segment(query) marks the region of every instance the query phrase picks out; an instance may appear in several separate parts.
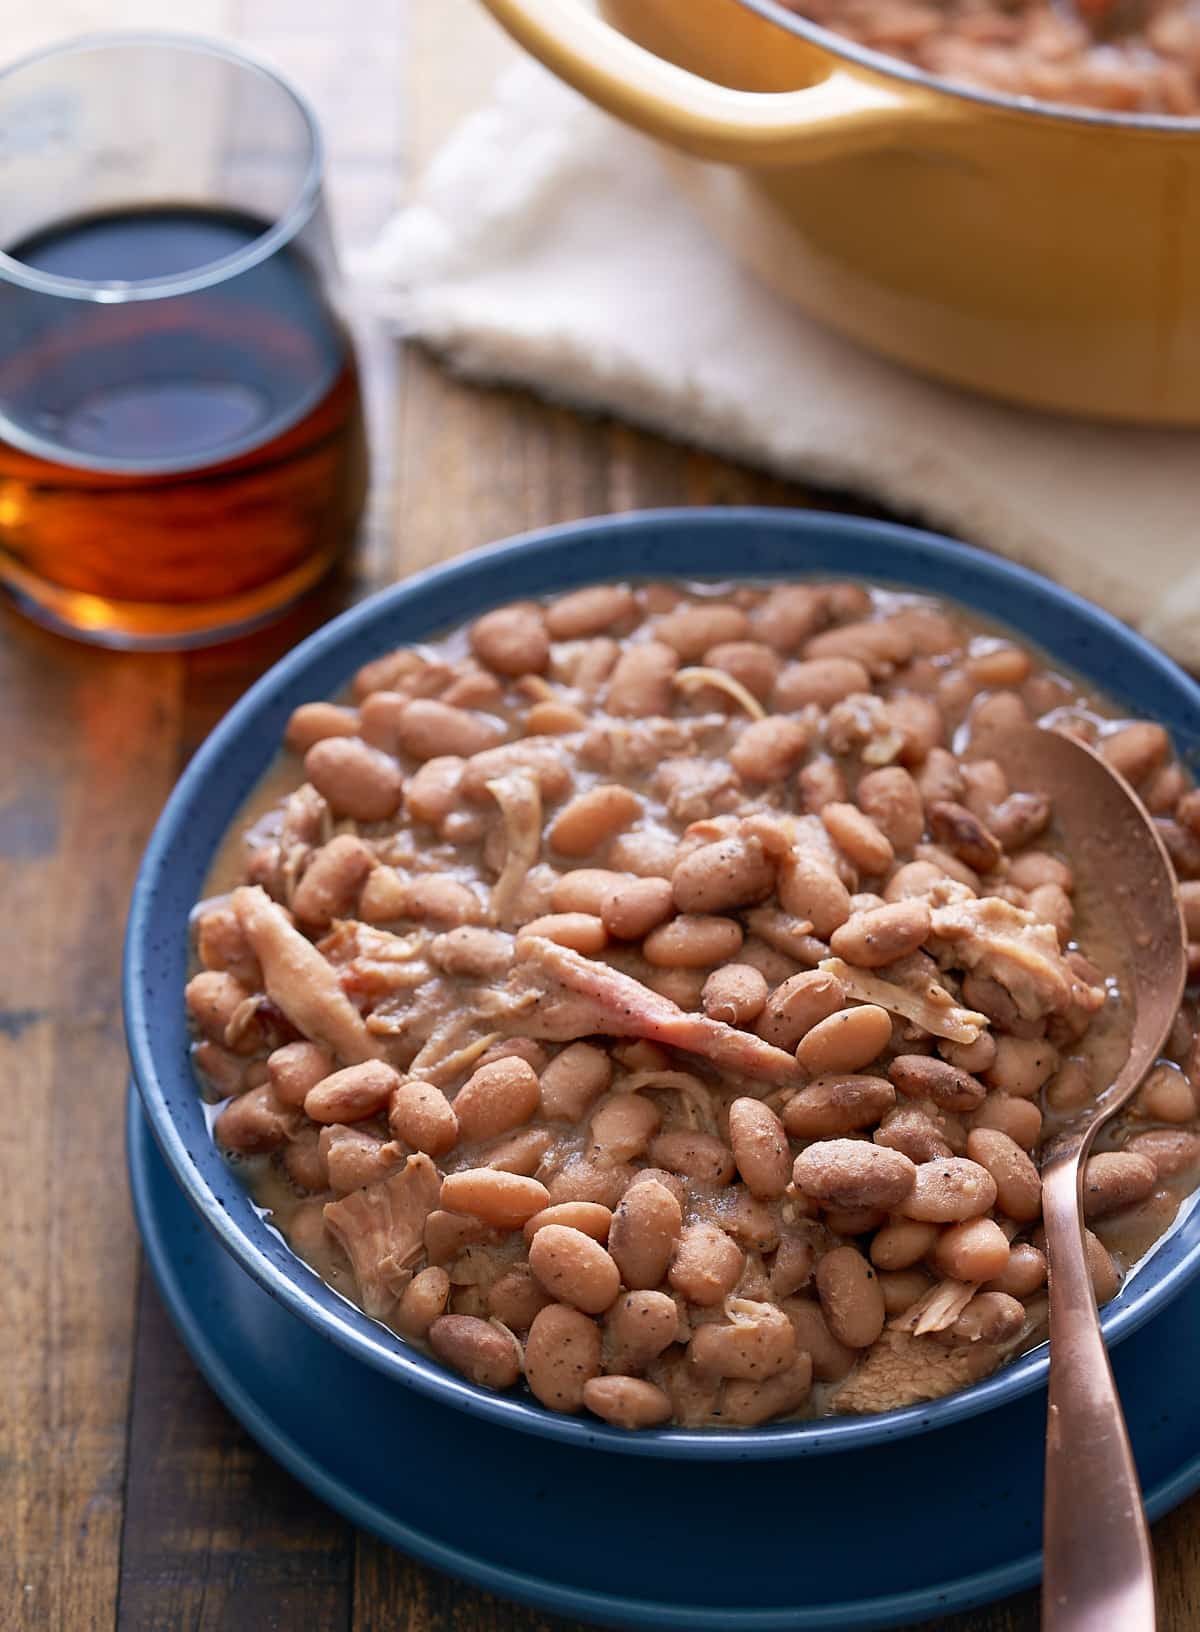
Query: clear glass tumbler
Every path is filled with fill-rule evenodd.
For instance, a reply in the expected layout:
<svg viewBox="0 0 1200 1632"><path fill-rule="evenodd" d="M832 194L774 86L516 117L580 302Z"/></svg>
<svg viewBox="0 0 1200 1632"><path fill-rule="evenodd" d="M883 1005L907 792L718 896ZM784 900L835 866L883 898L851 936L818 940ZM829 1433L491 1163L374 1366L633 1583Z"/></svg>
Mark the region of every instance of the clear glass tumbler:
<svg viewBox="0 0 1200 1632"><path fill-rule="evenodd" d="M186 35L113 34L86 38L23 60L0 74L0 585L32 616L76 637L120 647L173 648L209 643L265 622L314 583L351 544L365 498L367 463L358 376L352 345L336 306L337 270L322 192L322 146L314 116L298 93L271 70L223 46Z"/></svg>

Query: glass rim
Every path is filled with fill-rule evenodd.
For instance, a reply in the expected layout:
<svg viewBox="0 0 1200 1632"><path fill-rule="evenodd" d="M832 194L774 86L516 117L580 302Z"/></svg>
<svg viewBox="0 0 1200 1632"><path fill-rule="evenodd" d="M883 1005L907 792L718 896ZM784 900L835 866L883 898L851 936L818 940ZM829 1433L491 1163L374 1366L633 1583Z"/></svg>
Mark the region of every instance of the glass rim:
<svg viewBox="0 0 1200 1632"><path fill-rule="evenodd" d="M50 59L92 52L148 46L213 57L265 79L282 91L298 112L308 139L307 159L291 199L273 223L241 249L186 271L152 279L91 281L42 272L0 250L0 278L39 294L104 304L117 304L176 296L208 288L269 259L295 237L310 220L321 198L326 153L321 129L311 102L282 72L242 48L205 35L169 30L109 30L82 35L26 53L0 70L0 92L15 75Z"/></svg>

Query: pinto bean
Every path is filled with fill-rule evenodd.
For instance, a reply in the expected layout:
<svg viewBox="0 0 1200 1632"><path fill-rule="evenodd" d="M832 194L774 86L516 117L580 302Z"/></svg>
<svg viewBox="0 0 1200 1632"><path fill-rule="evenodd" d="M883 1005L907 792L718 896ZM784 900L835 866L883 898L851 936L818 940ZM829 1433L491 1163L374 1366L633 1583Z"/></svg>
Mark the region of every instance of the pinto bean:
<svg viewBox="0 0 1200 1632"><path fill-rule="evenodd" d="M998 1210L1018 1222L1029 1223L1041 1215L1041 1183L1038 1171L1028 1154L1002 1131L976 1127L968 1136L967 1151L969 1158L986 1168L996 1182Z"/></svg>
<svg viewBox="0 0 1200 1632"><path fill-rule="evenodd" d="M645 1289L638 1289L621 1294L605 1316L606 1371L638 1373L644 1370L667 1348L676 1341L679 1329L679 1312L673 1297L663 1292Z"/></svg>
<svg viewBox="0 0 1200 1632"><path fill-rule="evenodd" d="M788 1135L800 1139L831 1139L874 1125L895 1102L895 1089L883 1078L868 1075L834 1074L816 1080L794 1094L782 1108L782 1121Z"/></svg>
<svg viewBox="0 0 1200 1632"><path fill-rule="evenodd" d="M404 797L405 809L412 821L438 827L457 807L465 760L460 755L440 753L425 761L407 782Z"/></svg>
<svg viewBox="0 0 1200 1632"><path fill-rule="evenodd" d="M607 931L601 919L588 913L552 913L530 921L517 931L517 939L539 936L588 956L594 956L603 951L608 943Z"/></svg>
<svg viewBox="0 0 1200 1632"><path fill-rule="evenodd" d="M362 1062L332 1073L310 1089L304 1100L304 1112L312 1121L320 1123L353 1123L374 1115L384 1107L400 1081L399 1074L391 1067L380 1060Z"/></svg>
<svg viewBox="0 0 1200 1632"><path fill-rule="evenodd" d="M489 1315L514 1331L528 1331L540 1310L546 1307L553 1301L536 1280L526 1262L518 1262L495 1281L487 1291L486 1306Z"/></svg>
<svg viewBox="0 0 1200 1632"><path fill-rule="evenodd" d="M916 1055L899 1055L888 1065L888 1076L895 1087L909 1098L930 1100L941 1108L954 1111L970 1111L981 1105L987 1092L983 1084L969 1074L934 1056Z"/></svg>
<svg viewBox="0 0 1200 1632"><path fill-rule="evenodd" d="M647 877L620 880L603 898L600 908L601 919L608 933L619 939L640 940L674 914L674 896L671 882L664 878Z"/></svg>
<svg viewBox="0 0 1200 1632"><path fill-rule="evenodd" d="M675 869L672 882L675 903L682 914L720 913L765 900L774 887L775 871L758 838L735 836L701 846L683 859Z"/></svg>
<svg viewBox="0 0 1200 1632"><path fill-rule="evenodd" d="M997 1037L996 1057L986 1073L989 1086L1018 1098L1032 1098L1053 1074L1059 1064L1059 1055L1054 1046L1044 1039L1031 1039L1005 1035Z"/></svg>
<svg viewBox="0 0 1200 1632"><path fill-rule="evenodd" d="M360 888L376 862L375 853L354 834L342 834L335 837L316 852L293 894L291 904L296 919L308 924L325 927L333 918L351 916Z"/></svg>
<svg viewBox="0 0 1200 1632"><path fill-rule="evenodd" d="M806 1033L797 1046L796 1058L803 1067L815 1075L856 1072L876 1059L892 1039L892 1019L887 1011L875 1005L865 1004L847 1008L827 1017Z"/></svg>
<svg viewBox="0 0 1200 1632"><path fill-rule="evenodd" d="M842 1007L846 1000L843 986L836 976L821 970L811 970L793 976L771 991L756 1027L758 1035L775 1046L790 1051L795 1049L804 1035L822 1020Z"/></svg>
<svg viewBox="0 0 1200 1632"><path fill-rule="evenodd" d="M461 1138L466 1141L493 1138L527 1122L539 1109L540 1089L537 1075L525 1060L510 1056L479 1068L457 1093L452 1108L457 1119Z"/></svg>
<svg viewBox="0 0 1200 1632"><path fill-rule="evenodd" d="M464 925L435 937L429 951L430 960L448 975L485 980L502 980L507 973L513 958L513 940L508 934L476 926Z"/></svg>
<svg viewBox="0 0 1200 1632"><path fill-rule="evenodd" d="M1117 1152L1102 1152L1089 1157L1084 1167L1083 1182L1083 1210L1087 1220L1103 1218L1143 1200L1153 1191L1157 1182L1157 1167L1146 1155L1125 1150Z"/></svg>
<svg viewBox="0 0 1200 1632"><path fill-rule="evenodd" d="M614 1216L608 1208L595 1203L585 1202L570 1202L550 1207L530 1218L523 1227L525 1240L530 1242L539 1229L550 1224L564 1225L582 1232L603 1245L607 1242Z"/></svg>
<svg viewBox="0 0 1200 1632"><path fill-rule="evenodd" d="M989 1281L1002 1274L1007 1266L1010 1254L1009 1241L1001 1227L991 1218L977 1217L950 1226L942 1232L931 1255L931 1261L940 1274L965 1282Z"/></svg>
<svg viewBox="0 0 1200 1632"><path fill-rule="evenodd" d="M596 1109L591 1119L588 1152L590 1159L602 1165L610 1165L627 1162L642 1155L661 1125L661 1113L653 1102L636 1094L623 1093L614 1096Z"/></svg>
<svg viewBox="0 0 1200 1632"><path fill-rule="evenodd" d="M868 772L862 777L856 791L856 802L863 813L870 818L896 851L910 851L924 836L925 819L921 795L911 773L899 766L889 766Z"/></svg>
<svg viewBox="0 0 1200 1632"><path fill-rule="evenodd" d="M546 608L544 614L546 627L553 640L576 640L609 632L615 625L623 626L637 616L637 605L632 591L621 585L595 585L564 595Z"/></svg>
<svg viewBox="0 0 1200 1632"><path fill-rule="evenodd" d="M521 741L508 743L471 754L466 761L460 786L463 797L474 803L491 805L495 802L487 784L515 771L525 771L536 781L543 800L549 803L559 800L572 790L573 778L569 763L565 762L562 746L552 740L529 737Z"/></svg>
<svg viewBox="0 0 1200 1632"><path fill-rule="evenodd" d="M973 1042L964 1044L941 1039L937 1043L938 1051L949 1063L962 1070L975 1074L986 1071L994 1061L996 1053L996 1040L992 1032L984 1030Z"/></svg>
<svg viewBox="0 0 1200 1632"><path fill-rule="evenodd" d="M1091 1230L1084 1229L1084 1241L1090 1275L1097 1303L1101 1306L1115 1296L1121 1285L1121 1272L1108 1250Z"/></svg>
<svg viewBox="0 0 1200 1632"><path fill-rule="evenodd" d="M1138 1094L1138 1109L1141 1114L1152 1120L1176 1124L1187 1123L1196 1117L1198 1108L1195 1093L1189 1080L1182 1070L1172 1065L1164 1064L1152 1069Z"/></svg>
<svg viewBox="0 0 1200 1632"><path fill-rule="evenodd" d="M285 746L294 753L303 755L318 741L337 736L352 737L358 735L359 719L356 710L322 701L300 704L291 714L284 735Z"/></svg>
<svg viewBox="0 0 1200 1632"><path fill-rule="evenodd" d="M945 1133L932 1117L916 1107L906 1103L885 1114L880 1126L873 1135L874 1142L884 1147L901 1151L917 1164L956 1154Z"/></svg>
<svg viewBox="0 0 1200 1632"><path fill-rule="evenodd" d="M1200 1135L1173 1128L1145 1130L1129 1138L1125 1145L1125 1151L1148 1159L1155 1167L1159 1180L1177 1176L1200 1162Z"/></svg>
<svg viewBox="0 0 1200 1632"><path fill-rule="evenodd" d="M898 1218L878 1230L872 1239L869 1250L871 1261L878 1270L892 1272L906 1270L926 1257L935 1245L941 1232L937 1224Z"/></svg>
<svg viewBox="0 0 1200 1632"><path fill-rule="evenodd" d="M479 661L497 673L510 676L544 672L549 660L549 640L541 608L531 605L515 604L499 608L482 616L471 625L469 636L472 651Z"/></svg>
<svg viewBox="0 0 1200 1632"><path fill-rule="evenodd" d="M1050 819L1051 807L1049 798L1041 792L1018 792L1012 794L991 813L988 824L990 831L1007 852L1018 849L1043 833Z"/></svg>
<svg viewBox="0 0 1200 1632"><path fill-rule="evenodd" d="M899 1208L913 1190L919 1169L902 1153L856 1139L836 1138L811 1144L797 1156L793 1165L793 1181L800 1192L822 1203L840 1207L879 1207L890 1211Z"/></svg>
<svg viewBox="0 0 1200 1632"><path fill-rule="evenodd" d="M823 755L812 760L799 771L796 780L797 795L802 808L808 813L819 814L826 804L845 800L847 796L845 777L834 760Z"/></svg>
<svg viewBox="0 0 1200 1632"><path fill-rule="evenodd" d="M875 968L894 962L918 949L930 933L931 920L928 902L917 898L890 903L864 912L857 912L835 931L830 940L831 949L835 955L858 967Z"/></svg>
<svg viewBox="0 0 1200 1632"><path fill-rule="evenodd" d="M551 905L554 913L579 912L600 916L605 899L617 888L632 881L630 875L604 869L574 868L555 879L551 894Z"/></svg>
<svg viewBox="0 0 1200 1632"><path fill-rule="evenodd" d="M783 1194L791 1177L791 1159L786 1131L778 1116L759 1100L743 1096L731 1103L728 1115L729 1137L738 1171L753 1195L768 1200Z"/></svg>
<svg viewBox="0 0 1200 1632"><path fill-rule="evenodd" d="M307 779L327 801L335 813L365 822L383 821L394 815L400 804L403 791L403 778L399 767L391 757L354 738L327 738L316 743L305 755L304 766Z"/></svg>
<svg viewBox="0 0 1200 1632"><path fill-rule="evenodd" d="M823 588L805 584L776 585L750 613L750 620L754 635L782 653L792 652L828 620L828 601Z"/></svg>
<svg viewBox="0 0 1200 1632"><path fill-rule="evenodd" d="M767 646L756 641L732 641L719 643L706 650L703 656L705 666L729 675L759 701L764 702L770 697L781 666L779 656ZM704 687L701 698L713 697L718 706L730 707L728 695L714 687Z"/></svg>
<svg viewBox="0 0 1200 1632"><path fill-rule="evenodd" d="M190 1018L205 1036L219 1044L224 1044L228 1028L236 1012L253 994L232 975L224 971L206 970L192 977L185 989L185 1000Z"/></svg>
<svg viewBox="0 0 1200 1632"><path fill-rule="evenodd" d="M625 648L619 657L609 683L606 701L607 711L612 715L637 719L670 713L673 696L672 679L680 664L679 655L672 646L661 641L654 640Z"/></svg>
<svg viewBox="0 0 1200 1632"><path fill-rule="evenodd" d="M705 1221L696 1221L685 1226L679 1235L668 1274L668 1281L672 1288L693 1303L706 1307L721 1303L737 1284L744 1268L744 1258L740 1249L718 1226Z"/></svg>
<svg viewBox="0 0 1200 1632"><path fill-rule="evenodd" d="M956 1223L981 1216L989 1211L995 1203L997 1194L996 1182L986 1168L971 1159L953 1157L926 1162L917 1166L910 1192L895 1208L906 1217L928 1222Z"/></svg>
<svg viewBox="0 0 1200 1632"><path fill-rule="evenodd" d="M865 875L875 876L885 874L894 859L893 847L873 821L855 806L848 803L835 802L824 805L820 813L823 824L840 851Z"/></svg>
<svg viewBox="0 0 1200 1632"><path fill-rule="evenodd" d="M263 980L261 968L242 929L238 916L230 905L223 903L196 910L193 916L197 955L205 970L225 972L237 979L246 990L251 992L262 989Z"/></svg>
<svg viewBox="0 0 1200 1632"><path fill-rule="evenodd" d="M499 1390L511 1387L522 1373L522 1357L519 1345L509 1332L488 1321L473 1316L452 1314L438 1316L428 1329L428 1341L435 1355L478 1386Z"/></svg>
<svg viewBox="0 0 1200 1632"><path fill-rule="evenodd" d="M649 1157L654 1164L700 1182L726 1184L732 1180L734 1172L734 1154L715 1136L705 1132L680 1129L658 1134L649 1145Z"/></svg>
<svg viewBox="0 0 1200 1632"><path fill-rule="evenodd" d="M487 1146L480 1158L484 1165L524 1176L535 1176L540 1169L555 1138L552 1130L544 1128L530 1128Z"/></svg>
<svg viewBox="0 0 1200 1632"><path fill-rule="evenodd" d="M672 648L683 662L694 663L714 646L743 640L749 633L749 622L745 613L732 605L715 603L681 606L658 620L654 627L655 637Z"/></svg>
<svg viewBox="0 0 1200 1632"><path fill-rule="evenodd" d="M688 1361L700 1372L724 1378L759 1381L778 1375L793 1363L796 1353L795 1332L786 1314L772 1304L733 1299L734 1319L729 1323L705 1323L697 1328L688 1346Z"/></svg>
<svg viewBox="0 0 1200 1632"><path fill-rule="evenodd" d="M627 1189L614 1213L608 1245L626 1285L634 1289L646 1289L658 1286L665 1277L682 1225L682 1212L678 1200L665 1186L653 1180L642 1180Z"/></svg>
<svg viewBox="0 0 1200 1632"><path fill-rule="evenodd" d="M928 1273L918 1267L897 1271L881 1271L878 1278L884 1301L885 1313L890 1318L903 1313L928 1292L933 1283Z"/></svg>
<svg viewBox="0 0 1200 1632"><path fill-rule="evenodd" d="M807 1298L788 1298L782 1306L793 1326L799 1351L810 1354L813 1378L827 1382L840 1381L850 1372L857 1360L857 1354L834 1336L818 1303Z"/></svg>
<svg viewBox="0 0 1200 1632"><path fill-rule="evenodd" d="M537 1231L529 1245L529 1264L536 1278L551 1295L589 1314L599 1314L609 1307L617 1297L621 1279L617 1264L607 1250L589 1235L565 1225L549 1224Z"/></svg>
<svg viewBox="0 0 1200 1632"><path fill-rule="evenodd" d="M811 923L814 933L821 938L826 938L850 916L849 892L831 866L800 851L794 851L781 859L777 889L779 901L784 911Z"/></svg>
<svg viewBox="0 0 1200 1632"><path fill-rule="evenodd" d="M1020 1299L1028 1298L1044 1286L1047 1278L1046 1255L1030 1243L1016 1242L1010 1245L1008 1261L1003 1271L985 1284L983 1290L1001 1292Z"/></svg>
<svg viewBox="0 0 1200 1632"><path fill-rule="evenodd" d="M878 1338L883 1328L885 1317L884 1299L877 1275L865 1257L854 1246L841 1246L825 1254L817 1264L816 1283L822 1311L830 1331L839 1342L851 1349L866 1349Z"/></svg>
<svg viewBox="0 0 1200 1632"><path fill-rule="evenodd" d="M671 1399L664 1391L645 1379L620 1375L608 1375L590 1379L583 1385L582 1398L584 1406L595 1415L613 1426L630 1430L654 1426L669 1420L673 1411Z"/></svg>
<svg viewBox="0 0 1200 1632"><path fill-rule="evenodd" d="M601 1368L601 1333L595 1322L578 1309L559 1303L550 1303L536 1314L529 1329L525 1347L525 1376L532 1392L548 1409L569 1413L579 1411L583 1405L585 1385L599 1376Z"/></svg>
<svg viewBox="0 0 1200 1632"><path fill-rule="evenodd" d="M962 796L964 789L963 771L954 755L944 748L934 747L930 752L915 775L916 784L926 807L935 802L944 800L955 801Z"/></svg>
<svg viewBox="0 0 1200 1632"><path fill-rule="evenodd" d="M973 1129L994 1130L1005 1135L1024 1151L1032 1151L1040 1139L1043 1120L1042 1112L1035 1102L998 1093L990 1093L972 1117Z"/></svg>
<svg viewBox="0 0 1200 1632"><path fill-rule="evenodd" d="M342 1195L387 1177L405 1162L405 1153L397 1144L384 1141L362 1127L334 1123L321 1127L318 1139L318 1151L328 1187Z"/></svg>
<svg viewBox="0 0 1200 1632"><path fill-rule="evenodd" d="M585 1042L574 1042L565 1048L549 1062L542 1074L540 1084L540 1114L548 1120L577 1122L586 1114L592 1103L608 1090L612 1079L612 1065L609 1055L601 1048Z"/></svg>
<svg viewBox="0 0 1200 1632"><path fill-rule="evenodd" d="M758 1017L765 1005L768 993L767 981L759 970L749 965L736 963L723 966L708 976L703 987L701 1005L706 1016L729 1025L746 1026Z"/></svg>
<svg viewBox="0 0 1200 1632"><path fill-rule="evenodd" d="M331 1052L320 1045L305 1040L286 1044L270 1053L266 1062L269 1082L278 1100L289 1107L297 1108L302 1106L309 1091L334 1071L335 1063Z"/></svg>
<svg viewBox="0 0 1200 1632"><path fill-rule="evenodd" d="M416 1274L404 1290L394 1315L395 1326L403 1335L414 1340L426 1339L434 1321L444 1313L450 1294L450 1280L445 1270L436 1266L429 1266Z"/></svg>
<svg viewBox="0 0 1200 1632"><path fill-rule="evenodd" d="M570 856L583 856L596 849L635 821L642 812L642 801L630 789L620 784L601 784L579 795L562 808L548 829L547 837L551 845L562 854Z"/></svg>
<svg viewBox="0 0 1200 1632"><path fill-rule="evenodd" d="M779 674L772 699L772 706L777 712L788 713L798 712L811 704L825 711L848 696L869 691L870 678L865 667L857 659L841 656L788 663Z"/></svg>
<svg viewBox="0 0 1200 1632"><path fill-rule="evenodd" d="M488 1167L461 1170L444 1176L442 1183L441 1206L444 1211L466 1213L497 1229L518 1229L532 1216L550 1205L551 1199L548 1189L535 1179Z"/></svg>
<svg viewBox="0 0 1200 1632"><path fill-rule="evenodd" d="M277 1100L269 1084L250 1089L227 1102L217 1118L213 1129L215 1138L224 1149L242 1154L265 1154L280 1147L294 1129L297 1118L296 1111Z"/></svg>
<svg viewBox="0 0 1200 1632"><path fill-rule="evenodd" d="M642 950L647 962L658 968L707 968L728 962L735 958L742 944L743 934L741 926L731 918L697 914L682 914L652 931L645 939Z"/></svg>
<svg viewBox="0 0 1200 1632"><path fill-rule="evenodd" d="M388 1116L389 1128L394 1138L418 1150L435 1157L444 1155L454 1148L459 1136L458 1117L441 1089L434 1085L416 1078L407 1078L398 1082L391 1092Z"/></svg>
<svg viewBox="0 0 1200 1632"><path fill-rule="evenodd" d="M744 727L728 752L730 763L742 780L749 783L765 783L781 781L791 774L803 757L811 737L811 730L805 722L773 714L764 719L753 721Z"/></svg>
<svg viewBox="0 0 1200 1632"><path fill-rule="evenodd" d="M1159 725L1148 722L1136 722L1104 737L1099 745L1101 755L1109 766L1136 786L1162 764L1170 751L1170 740L1166 731Z"/></svg>
<svg viewBox="0 0 1200 1632"><path fill-rule="evenodd" d="M1001 844L979 817L962 805L949 801L936 801L927 806L927 818L932 838L977 873L988 873L996 869L1002 854Z"/></svg>

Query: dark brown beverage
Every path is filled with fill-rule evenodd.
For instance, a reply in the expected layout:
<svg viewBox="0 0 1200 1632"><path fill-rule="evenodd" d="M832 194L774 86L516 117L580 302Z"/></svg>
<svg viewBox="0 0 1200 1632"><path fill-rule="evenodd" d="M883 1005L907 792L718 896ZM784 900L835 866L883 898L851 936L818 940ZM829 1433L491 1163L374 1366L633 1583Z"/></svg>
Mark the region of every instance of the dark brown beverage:
<svg viewBox="0 0 1200 1632"><path fill-rule="evenodd" d="M314 583L351 542L366 492L366 453L356 366L349 339L324 294L319 272L294 245L269 250L268 223L238 212L180 205L98 214L58 223L6 249L11 259L44 276L42 292L0 281L0 575L29 611L53 623L115 643L181 645L259 622ZM117 302L80 298L73 290L129 282L137 291ZM228 261L229 277L203 275Z"/></svg>

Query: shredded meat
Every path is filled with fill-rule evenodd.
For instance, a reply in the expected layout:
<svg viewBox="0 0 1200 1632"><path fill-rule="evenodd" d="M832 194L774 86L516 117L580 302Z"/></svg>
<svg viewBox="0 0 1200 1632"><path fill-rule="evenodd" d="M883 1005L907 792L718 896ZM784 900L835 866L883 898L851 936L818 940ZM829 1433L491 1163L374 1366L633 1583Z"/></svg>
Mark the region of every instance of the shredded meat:
<svg viewBox="0 0 1200 1632"><path fill-rule="evenodd" d="M343 1063L350 1064L381 1057L382 1049L343 990L335 967L294 927L285 913L260 886L241 886L232 893L231 902L245 936L261 965L266 993L302 1035L327 1045Z"/></svg>
<svg viewBox="0 0 1200 1632"><path fill-rule="evenodd" d="M821 969L836 976L842 983L848 996L862 1002L877 1005L916 1024L932 1035L963 1044L974 1043L988 1024L987 1016L956 1004L950 994L934 979L930 979L923 990L917 990L851 966L838 958L825 958L818 964Z"/></svg>
<svg viewBox="0 0 1200 1632"><path fill-rule="evenodd" d="M530 771L519 767L485 784L502 811L507 841L507 851L503 868L491 892L491 921L505 928L515 927L514 909L527 875L537 861L541 845L542 803L538 780Z"/></svg>
<svg viewBox="0 0 1200 1632"><path fill-rule="evenodd" d="M426 1216L437 1207L441 1185L440 1175L429 1157L420 1153L410 1156L401 1172L354 1191L339 1201L326 1204L322 1212L326 1223L351 1261L364 1310L378 1320L387 1315L411 1278L412 1266L424 1251L423 1235Z"/></svg>
<svg viewBox="0 0 1200 1632"><path fill-rule="evenodd" d="M704 1056L720 1069L773 1084L799 1082L801 1074L795 1058L754 1035L698 1014L688 1013L621 972L536 935L517 940L515 965L505 993L480 994L499 1022L505 1015L518 1023L523 1034L544 1040L567 1041L597 1034L644 1038Z"/></svg>
<svg viewBox="0 0 1200 1632"><path fill-rule="evenodd" d="M950 943L955 963L993 979L1008 991L1022 1018L1039 1019L1048 1013L1063 1013L1072 1005L1073 974L1059 951L1056 930L1036 919L1033 914L998 897L985 897L936 908L932 916L933 936Z"/></svg>
<svg viewBox="0 0 1200 1632"><path fill-rule="evenodd" d="M959 1389L993 1369L999 1356L991 1345L949 1346L934 1336L915 1336L897 1330L886 1330L863 1357L855 1370L833 1394L831 1404L834 1410L855 1414L886 1411L939 1398Z"/></svg>

